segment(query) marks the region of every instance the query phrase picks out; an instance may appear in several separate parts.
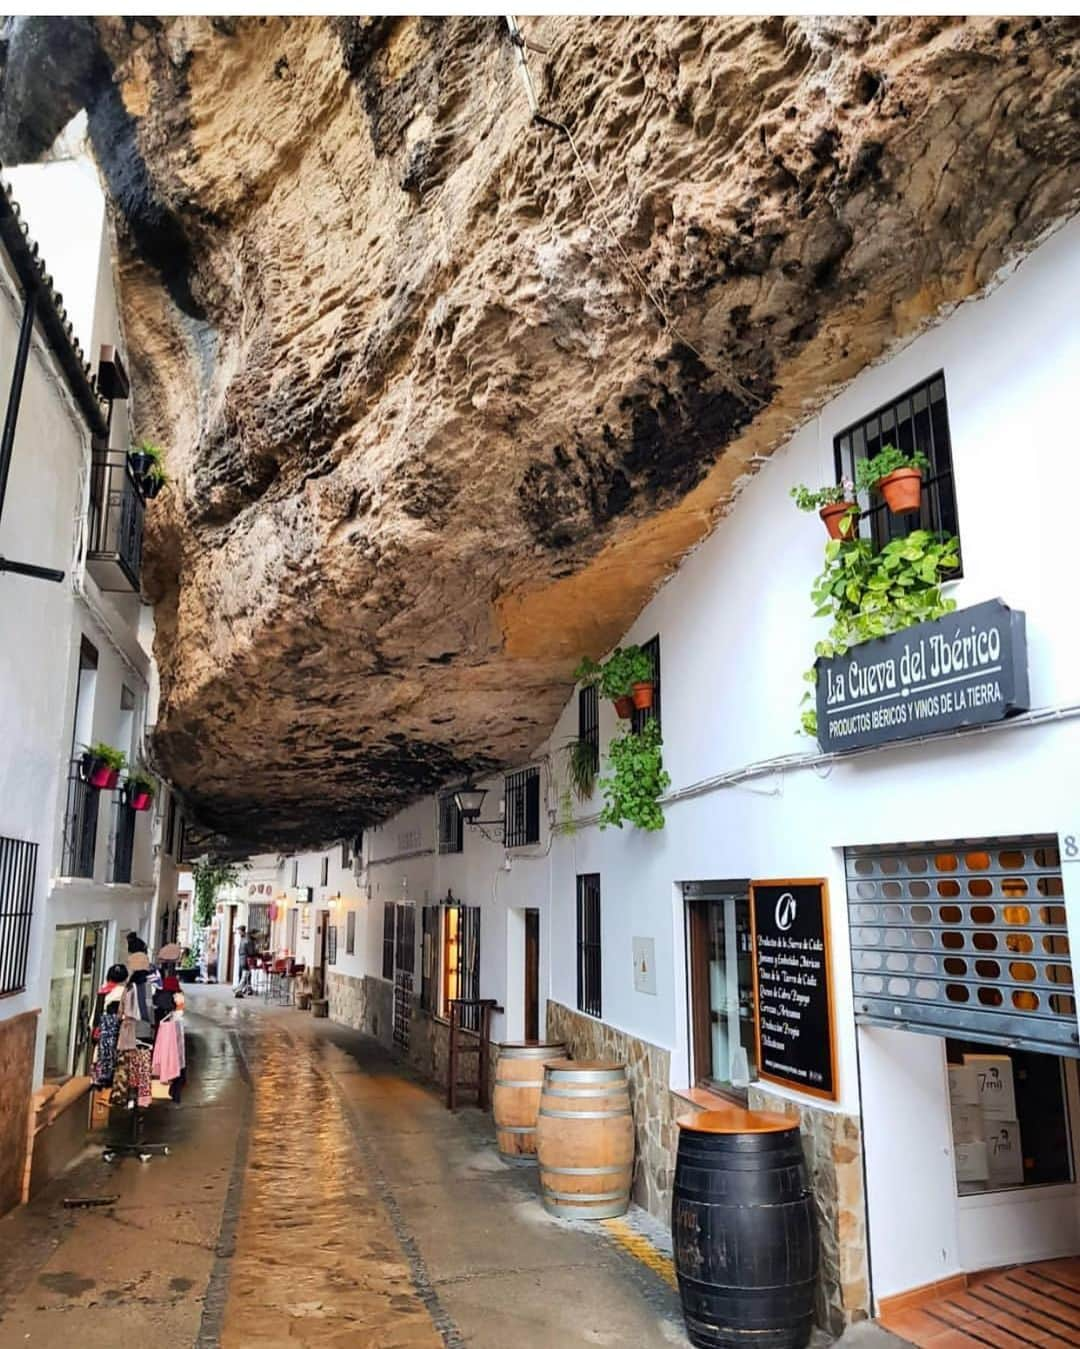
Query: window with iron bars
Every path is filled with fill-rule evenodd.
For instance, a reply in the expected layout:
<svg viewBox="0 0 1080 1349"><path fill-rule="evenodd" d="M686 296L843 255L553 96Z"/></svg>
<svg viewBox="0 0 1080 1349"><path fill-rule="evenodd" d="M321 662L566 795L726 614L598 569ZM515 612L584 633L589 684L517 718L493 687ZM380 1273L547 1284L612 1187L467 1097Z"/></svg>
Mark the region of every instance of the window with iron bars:
<svg viewBox="0 0 1080 1349"><path fill-rule="evenodd" d="M111 882L115 883L126 884L131 882L132 877L135 831L138 813L123 799L117 801L113 837L113 848Z"/></svg>
<svg viewBox="0 0 1080 1349"><path fill-rule="evenodd" d="M325 855L321 858L320 877L320 885L324 887L328 885L329 867L329 857Z"/></svg>
<svg viewBox="0 0 1080 1349"><path fill-rule="evenodd" d="M921 450L931 465L923 474L920 511L895 516L880 497L873 496L861 516L860 531L870 537L876 551L895 538L903 538L918 528L958 535L959 531L944 373L939 371L847 428L834 437L834 453L837 481L854 478L858 462L872 457L889 443L908 454Z"/></svg>
<svg viewBox="0 0 1080 1349"><path fill-rule="evenodd" d="M393 901L385 901L384 907L383 949L382 960L382 978L386 980L392 980L394 976L395 934L396 906Z"/></svg>
<svg viewBox="0 0 1080 1349"><path fill-rule="evenodd" d="M601 914L600 875L594 873L577 876L577 1009L595 1017L601 1017Z"/></svg>
<svg viewBox="0 0 1080 1349"><path fill-rule="evenodd" d="M455 854L463 852L463 818L452 793L444 793L438 797L439 854Z"/></svg>
<svg viewBox="0 0 1080 1349"><path fill-rule="evenodd" d="M578 739L590 747L593 771L599 771L600 744L599 733L599 696L598 689L594 683L579 690L578 699Z"/></svg>
<svg viewBox="0 0 1080 1349"><path fill-rule="evenodd" d="M635 733L640 733L649 720L655 719L659 727L661 721L660 686L660 639L658 634L642 645L641 650L649 660L652 667L653 687L653 702L651 707L646 709L634 709L632 716L632 726Z"/></svg>
<svg viewBox="0 0 1080 1349"><path fill-rule="evenodd" d="M422 931L420 1006L434 1016L448 1018L450 1000L458 998L474 1000L480 998L480 907L453 903L424 906L421 913ZM479 1030L479 1007L462 1007L458 1022L464 1029Z"/></svg>
<svg viewBox="0 0 1080 1349"><path fill-rule="evenodd" d="M327 958L328 964L333 965L337 964L338 952L338 929L336 925L329 925L327 932Z"/></svg>
<svg viewBox="0 0 1080 1349"><path fill-rule="evenodd" d="M25 989L33 911L33 901L38 847L36 843L0 836L0 996L19 992Z"/></svg>
<svg viewBox="0 0 1080 1349"><path fill-rule="evenodd" d="M538 843L540 839L540 772L537 766L506 775L504 782L504 845L508 848Z"/></svg>

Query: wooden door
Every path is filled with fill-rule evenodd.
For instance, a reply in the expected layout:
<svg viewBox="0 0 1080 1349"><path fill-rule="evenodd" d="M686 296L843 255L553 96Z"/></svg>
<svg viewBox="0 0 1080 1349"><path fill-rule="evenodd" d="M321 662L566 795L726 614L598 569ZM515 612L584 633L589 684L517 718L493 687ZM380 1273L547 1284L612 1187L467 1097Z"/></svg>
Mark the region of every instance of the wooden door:
<svg viewBox="0 0 1080 1349"><path fill-rule="evenodd" d="M538 1040L540 1036L539 1015L539 995L540 917L539 910L535 908L525 909L524 1019L525 1035L526 1040Z"/></svg>

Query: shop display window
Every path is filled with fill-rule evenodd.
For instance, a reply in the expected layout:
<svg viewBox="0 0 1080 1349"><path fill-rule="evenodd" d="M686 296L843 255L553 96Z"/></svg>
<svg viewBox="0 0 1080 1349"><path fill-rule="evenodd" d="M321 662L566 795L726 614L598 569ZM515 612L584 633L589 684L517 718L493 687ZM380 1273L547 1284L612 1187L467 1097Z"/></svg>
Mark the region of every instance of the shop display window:
<svg viewBox="0 0 1080 1349"><path fill-rule="evenodd" d="M697 883L684 886L687 917L690 1005L695 1085L741 1093L757 1077L749 900L748 888L740 883L729 888L722 883Z"/></svg>
<svg viewBox="0 0 1080 1349"><path fill-rule="evenodd" d="M957 1185L960 1196L989 1193L1029 1186L1068 1184L1075 1178L1066 1075L1075 1068L1058 1056L951 1038L945 1040Z"/></svg>

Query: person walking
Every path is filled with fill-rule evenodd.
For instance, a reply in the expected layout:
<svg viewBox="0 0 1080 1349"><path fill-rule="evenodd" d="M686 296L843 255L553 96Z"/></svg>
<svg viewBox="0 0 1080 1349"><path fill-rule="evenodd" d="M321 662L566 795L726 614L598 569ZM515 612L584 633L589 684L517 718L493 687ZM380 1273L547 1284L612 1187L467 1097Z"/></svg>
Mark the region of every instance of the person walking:
<svg viewBox="0 0 1080 1349"><path fill-rule="evenodd" d="M239 929L240 943L239 954L241 969L240 981L234 990L234 996L238 998L253 994L255 990L252 985L252 971L257 953L254 939L248 935L246 927L240 925Z"/></svg>

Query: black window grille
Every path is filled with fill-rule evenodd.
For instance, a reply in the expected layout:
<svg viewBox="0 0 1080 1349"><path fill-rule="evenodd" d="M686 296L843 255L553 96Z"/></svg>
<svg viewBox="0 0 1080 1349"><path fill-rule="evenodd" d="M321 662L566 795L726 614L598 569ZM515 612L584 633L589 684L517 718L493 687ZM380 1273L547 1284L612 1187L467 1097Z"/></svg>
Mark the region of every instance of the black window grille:
<svg viewBox="0 0 1080 1349"><path fill-rule="evenodd" d="M600 875L595 873L577 876L577 1009L595 1017L601 1017L601 940Z"/></svg>
<svg viewBox="0 0 1080 1349"><path fill-rule="evenodd" d="M324 855L321 860L320 883L324 887L328 885L329 861L329 857Z"/></svg>
<svg viewBox="0 0 1080 1349"><path fill-rule="evenodd" d="M331 925L328 927L327 948L327 956L328 964L333 965L337 963L338 953L338 929L336 925Z"/></svg>
<svg viewBox="0 0 1080 1349"><path fill-rule="evenodd" d="M859 502L864 507L862 533L868 527L875 549L918 528L958 535L959 531L944 374L940 371L839 433L833 441L837 481L854 478L858 463L877 454L888 443L909 454L917 450L926 455L930 465L923 477L920 511L896 516L879 497Z"/></svg>
<svg viewBox="0 0 1080 1349"><path fill-rule="evenodd" d="M439 906L427 905L422 908L421 991L421 1008L431 1014L439 1013L438 998L441 958L441 916L444 910Z"/></svg>
<svg viewBox="0 0 1080 1349"><path fill-rule="evenodd" d="M298 888L298 859L293 859L291 866L291 888Z"/></svg>
<svg viewBox="0 0 1080 1349"><path fill-rule="evenodd" d="M537 843L540 839L540 777L539 768L533 767L506 775L504 786L504 843L507 848Z"/></svg>
<svg viewBox="0 0 1080 1349"><path fill-rule="evenodd" d="M386 901L384 906L383 948L382 965L382 978L392 981L394 974L395 916L395 904L391 901Z"/></svg>
<svg viewBox="0 0 1080 1349"><path fill-rule="evenodd" d="M654 689L652 707L647 709L634 709L632 720L633 730L639 734L649 720L655 719L659 727L661 720L661 706L660 639L658 634L642 645L642 650L651 663Z"/></svg>
<svg viewBox="0 0 1080 1349"><path fill-rule="evenodd" d="M476 1000L480 998L480 922L481 912L479 906L460 905L457 953L457 976L458 998ZM478 1031L480 1024L480 1008L475 1006L464 1006L459 1010L459 1024L469 1030Z"/></svg>
<svg viewBox="0 0 1080 1349"><path fill-rule="evenodd" d="M349 868L352 863L352 854L350 845L347 840L343 840L341 844L341 868L344 870Z"/></svg>
<svg viewBox="0 0 1080 1349"><path fill-rule="evenodd" d="M578 740L590 746L594 773L599 770L600 741L599 736L599 700L598 689L594 684L578 690Z"/></svg>
<svg viewBox="0 0 1080 1349"><path fill-rule="evenodd" d="M126 802L119 800L116 805L113 838L113 853L111 879L113 883L126 884L131 883L135 833L137 814Z"/></svg>
<svg viewBox="0 0 1080 1349"><path fill-rule="evenodd" d="M81 775L81 761L75 761L70 769L63 839L61 874L67 877L93 878L94 873L100 790L90 786Z"/></svg>
<svg viewBox="0 0 1080 1349"><path fill-rule="evenodd" d="M347 956L355 954L356 910L349 910L346 919L346 940L345 947Z"/></svg>
<svg viewBox="0 0 1080 1349"><path fill-rule="evenodd" d="M398 903L397 908L395 935L395 970L408 972L411 976L415 971L415 905L411 903Z"/></svg>
<svg viewBox="0 0 1080 1349"><path fill-rule="evenodd" d="M439 854L454 854L463 852L463 820L453 793L441 794L438 800L439 820Z"/></svg>
<svg viewBox="0 0 1080 1349"><path fill-rule="evenodd" d="M25 988L31 930L38 844L0 836L0 996L20 992Z"/></svg>
<svg viewBox="0 0 1080 1349"><path fill-rule="evenodd" d="M166 819L164 845L164 854L171 858L175 857L177 817L177 802L170 792L166 813Z"/></svg>

